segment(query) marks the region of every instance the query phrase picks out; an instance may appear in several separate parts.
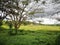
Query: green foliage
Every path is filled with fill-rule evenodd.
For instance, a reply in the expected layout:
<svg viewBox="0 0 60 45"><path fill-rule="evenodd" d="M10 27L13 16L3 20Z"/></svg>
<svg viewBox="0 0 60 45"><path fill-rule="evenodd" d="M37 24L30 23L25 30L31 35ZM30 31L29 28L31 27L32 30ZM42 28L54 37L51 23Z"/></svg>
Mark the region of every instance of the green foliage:
<svg viewBox="0 0 60 45"><path fill-rule="evenodd" d="M8 30L5 31L0 33L0 45L50 45L48 44L53 45L55 45L55 41L57 37L60 33L60 32L56 31L52 31L54 32L50 31L27 31L21 30L17 32L19 32L18 35L13 36L8 34L8 32L7 34Z"/></svg>
<svg viewBox="0 0 60 45"><path fill-rule="evenodd" d="M59 34L56 39L55 41L55 45L60 45L60 34Z"/></svg>

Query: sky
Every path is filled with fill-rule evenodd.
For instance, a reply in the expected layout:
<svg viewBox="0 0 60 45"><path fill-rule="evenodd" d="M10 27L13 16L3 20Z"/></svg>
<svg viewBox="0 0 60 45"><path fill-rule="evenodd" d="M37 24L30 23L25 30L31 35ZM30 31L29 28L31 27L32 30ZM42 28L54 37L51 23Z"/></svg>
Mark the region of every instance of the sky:
<svg viewBox="0 0 60 45"><path fill-rule="evenodd" d="M40 0L38 3L38 4L36 4L35 2L33 2L29 5L29 7L35 4L39 6L36 6L36 8L38 7L38 8L40 8L40 9L43 8L43 10L38 10L38 11L44 11L44 13L37 13L37 14L35 14L35 18L32 19L34 22L36 22L36 23L40 23L37 21L38 19L42 20L42 18L43 18L43 21L41 22L42 24L60 24L60 21L57 20L56 18L59 18L60 19L60 3L59 2L60 2L60 0L58 0L55 2L55 0ZM47 2L45 4L42 4L43 1ZM30 20L32 22L31 19ZM41 18L41 17L43 17ZM36 17L37 17L37 18ZM35 18L36 18L36 19ZM34 19L35 19L35 20Z"/></svg>

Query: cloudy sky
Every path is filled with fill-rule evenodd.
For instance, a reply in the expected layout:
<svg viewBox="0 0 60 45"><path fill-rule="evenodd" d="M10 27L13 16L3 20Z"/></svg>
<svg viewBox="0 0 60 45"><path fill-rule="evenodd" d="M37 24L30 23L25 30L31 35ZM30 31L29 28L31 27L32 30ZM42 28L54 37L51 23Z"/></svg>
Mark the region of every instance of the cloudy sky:
<svg viewBox="0 0 60 45"><path fill-rule="evenodd" d="M33 21L36 21L38 23L38 21L37 21L38 19L43 20L42 24L57 24L58 23L60 24L60 22L58 20L56 20L56 18L60 18L60 0L41 0L36 4L36 2L33 2L28 7L31 7L31 6L37 6L35 8L41 9L42 8L43 10L38 10L38 11L43 11L44 13L37 13L35 14L35 17L37 17L36 20L34 20L35 18L32 19ZM45 1L45 4L42 3L43 1ZM41 17L43 17L41 18ZM42 19L43 18L43 19ZM30 21L31 21L31 20Z"/></svg>

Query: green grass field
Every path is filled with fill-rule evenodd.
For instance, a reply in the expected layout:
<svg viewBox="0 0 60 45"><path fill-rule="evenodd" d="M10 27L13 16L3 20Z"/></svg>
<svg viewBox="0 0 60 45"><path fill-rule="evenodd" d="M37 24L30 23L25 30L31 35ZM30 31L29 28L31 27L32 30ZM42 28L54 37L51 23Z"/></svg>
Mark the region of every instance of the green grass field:
<svg viewBox="0 0 60 45"><path fill-rule="evenodd" d="M60 31L60 26L56 26L46 25L21 25L19 29L28 30L36 31L39 30L51 31ZM6 25L4 25L1 27L8 29L10 28Z"/></svg>
<svg viewBox="0 0 60 45"><path fill-rule="evenodd" d="M16 35L9 35L9 27L7 25L3 25L2 28L4 28L3 31L0 31L0 45L60 45L60 26L53 26L39 25L24 25L26 26L22 25L21 26L18 31L18 34ZM0 28L0 30L1 30L1 29Z"/></svg>
<svg viewBox="0 0 60 45"><path fill-rule="evenodd" d="M51 31L60 31L60 26L54 26L42 25L28 25L24 26L21 26L21 29L27 30L31 30L35 31L40 30Z"/></svg>

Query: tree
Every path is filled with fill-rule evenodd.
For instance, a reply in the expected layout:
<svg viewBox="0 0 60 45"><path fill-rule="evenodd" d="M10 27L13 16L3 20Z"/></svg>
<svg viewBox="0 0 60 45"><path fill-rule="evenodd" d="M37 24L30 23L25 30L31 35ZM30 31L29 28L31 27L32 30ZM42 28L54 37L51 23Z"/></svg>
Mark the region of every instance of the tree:
<svg viewBox="0 0 60 45"><path fill-rule="evenodd" d="M30 0L8 0L8 1L4 3L5 12L7 13L10 18L10 20L15 29L15 34L17 34L17 29L20 28L21 24L26 20L27 16L32 14L32 16L35 12L35 11L37 8L32 7L34 6L29 7L29 6L31 2L28 1ZM33 11L34 13L32 13ZM36 3L37 3L37 2L36 1ZM28 10L28 8L29 8L29 9Z"/></svg>

